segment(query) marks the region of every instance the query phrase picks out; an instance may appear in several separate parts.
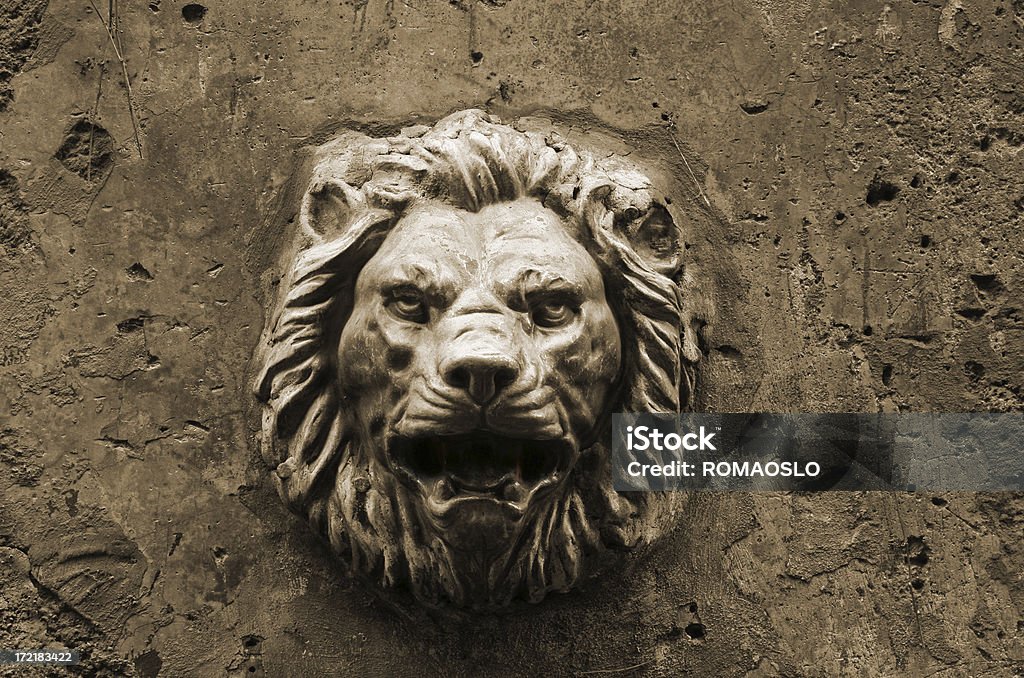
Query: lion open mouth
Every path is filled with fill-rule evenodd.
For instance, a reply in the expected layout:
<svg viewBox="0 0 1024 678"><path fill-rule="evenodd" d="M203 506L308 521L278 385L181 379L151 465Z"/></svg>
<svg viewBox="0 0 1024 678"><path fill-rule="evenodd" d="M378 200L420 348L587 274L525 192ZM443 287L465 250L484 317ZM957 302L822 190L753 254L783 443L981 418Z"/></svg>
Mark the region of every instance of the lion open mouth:
<svg viewBox="0 0 1024 678"><path fill-rule="evenodd" d="M395 469L421 486L432 499L444 502L461 497L498 499L521 506L541 487L557 483L572 462L572 447L565 440L537 440L509 437L486 431L475 431L470 434L416 437L394 437L389 442L389 457Z"/></svg>

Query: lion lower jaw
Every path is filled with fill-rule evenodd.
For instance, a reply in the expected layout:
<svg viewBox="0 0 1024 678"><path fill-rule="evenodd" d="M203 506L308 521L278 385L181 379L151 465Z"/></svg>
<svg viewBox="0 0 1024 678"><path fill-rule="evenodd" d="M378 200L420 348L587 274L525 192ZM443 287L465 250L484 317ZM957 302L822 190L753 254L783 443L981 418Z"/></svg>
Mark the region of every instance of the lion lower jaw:
<svg viewBox="0 0 1024 678"><path fill-rule="evenodd" d="M417 597L434 605L445 599L459 606L482 608L506 605L513 598L522 597L536 603L551 591L568 591L581 575L584 552L598 546L598 533L585 517L581 498L573 487L565 485L531 505L514 520L493 501L468 498L455 511L449 510L443 522L422 505L409 507L425 533L433 537L426 548L405 551L403 555Z"/></svg>
<svg viewBox="0 0 1024 678"><path fill-rule="evenodd" d="M498 558L515 548L524 531L542 517L566 490L563 475L522 491L519 501L506 500L487 493L464 493L442 499L435 494L422 496L422 503L418 511L421 525L451 549L471 553L475 559L484 554L492 554Z"/></svg>
<svg viewBox="0 0 1024 678"><path fill-rule="evenodd" d="M584 553L601 548L600 528L585 507L586 501L573 482L563 482L541 500L533 502L517 521L500 521L493 512L478 513L476 528L456 533L435 522L433 514L427 510L422 494L397 479L388 468L359 452L352 452L349 462L341 466L330 494L307 508L309 518L322 529L335 552L347 561L352 572L375 580L384 587L408 586L417 599L432 606L448 601L460 607L487 608L504 605L518 596L536 603L551 591L567 591L583 573Z"/></svg>

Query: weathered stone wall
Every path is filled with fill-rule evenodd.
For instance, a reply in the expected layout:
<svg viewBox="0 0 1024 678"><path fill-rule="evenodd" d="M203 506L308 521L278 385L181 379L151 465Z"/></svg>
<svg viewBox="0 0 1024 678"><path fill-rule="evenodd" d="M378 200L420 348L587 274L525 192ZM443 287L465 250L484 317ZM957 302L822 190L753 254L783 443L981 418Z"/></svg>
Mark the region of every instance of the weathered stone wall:
<svg viewBox="0 0 1024 678"><path fill-rule="evenodd" d="M344 576L272 492L253 445L249 363L302 190L303 151L345 125L378 132L476 105L506 118L541 112L580 128L614 126L655 154L716 222L695 220L688 252L718 310L706 327L703 407L723 411L955 411L1024 409L1024 267L1024 4L1016 0L817 3L757 0L744 3L491 0L270 3L221 0L207 4L5 0L0 14L0 647L65 646L85 652L84 675L851 675L1010 676L1024 672L1024 502L1019 495L702 495L694 498L676 535L573 592L496 615L434 613L380 599Z"/></svg>

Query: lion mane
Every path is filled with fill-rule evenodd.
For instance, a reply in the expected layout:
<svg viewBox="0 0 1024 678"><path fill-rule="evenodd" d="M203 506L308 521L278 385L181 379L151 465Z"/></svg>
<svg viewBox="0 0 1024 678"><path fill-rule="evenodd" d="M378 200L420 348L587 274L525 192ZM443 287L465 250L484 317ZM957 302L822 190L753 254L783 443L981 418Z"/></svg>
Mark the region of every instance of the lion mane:
<svg viewBox="0 0 1024 678"><path fill-rule="evenodd" d="M314 170L299 213L300 235L256 355L255 393L262 410L261 451L281 496L291 510L303 517L352 571L387 587L408 588L421 602L476 607L504 605L517 596L536 602L552 591L566 591L585 573L586 556L612 548L633 547L652 541L671 523L685 498L669 493L616 493L611 486L609 434L584 451L560 495L522 532L515 547L495 561L466 566L437 535L426 534L417 517L417 496L373 462L373 451L349 415L337 381L337 349L340 333L352 309L355 278L411 204L431 198L471 212L496 203L531 197L578 226L581 240L603 273L608 299L620 325L624 365L611 412L678 412L690 409L695 391L695 366L700 356L687 316L686 276L680 256L682 237L665 199L639 167L620 156L575 148L554 131L521 131L475 109L447 116L431 127L419 126L382 139L348 131L316 149ZM610 415L600 425L610 434Z"/></svg>

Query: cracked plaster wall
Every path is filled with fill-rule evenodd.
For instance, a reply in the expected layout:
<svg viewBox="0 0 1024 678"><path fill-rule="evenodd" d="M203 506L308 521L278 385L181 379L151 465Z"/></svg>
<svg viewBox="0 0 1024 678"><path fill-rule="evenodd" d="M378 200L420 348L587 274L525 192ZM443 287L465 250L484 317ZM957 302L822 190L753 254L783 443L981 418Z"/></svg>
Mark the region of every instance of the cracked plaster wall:
<svg viewBox="0 0 1024 678"><path fill-rule="evenodd" d="M704 407L726 411L1022 411L1024 323L1021 306L1024 199L1024 5L1019 0L661 3L428 0L315 3L213 2L102 3L56 0L0 2L0 591L0 647L66 646L84 651L83 675L546 674L677 675L1016 675L1024 669L1024 501L1019 495L700 495L675 534L651 553L626 555L622 567L563 596L470 620L386 604L337 572L324 551L279 504L255 459L248 411L248 362L275 279L274 255L299 204L301 151L348 123L372 132L478 105L505 117L551 108L582 129L600 124L632 131L711 204L721 227L693 233L690 260L707 273L720 312L707 331ZM131 107L118 53L132 84Z"/></svg>

